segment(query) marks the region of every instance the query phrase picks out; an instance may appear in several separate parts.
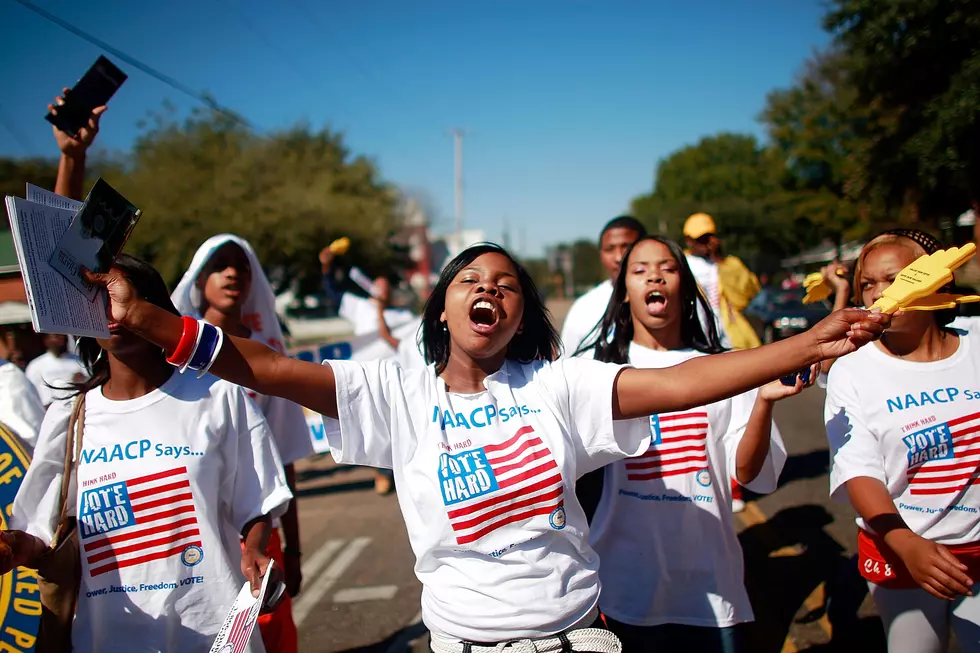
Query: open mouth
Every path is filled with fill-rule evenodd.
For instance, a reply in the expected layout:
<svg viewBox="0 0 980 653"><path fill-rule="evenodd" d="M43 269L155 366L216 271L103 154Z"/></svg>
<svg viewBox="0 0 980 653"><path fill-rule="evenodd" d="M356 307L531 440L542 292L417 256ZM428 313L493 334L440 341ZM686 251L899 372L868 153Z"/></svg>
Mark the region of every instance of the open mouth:
<svg viewBox="0 0 980 653"><path fill-rule="evenodd" d="M653 290L648 292L645 298L648 315L663 315L666 311L668 302L666 296L658 290Z"/></svg>
<svg viewBox="0 0 980 653"><path fill-rule="evenodd" d="M498 310L495 304L485 299L478 299L471 308L470 313L470 318L471 324L474 330L480 333L488 333L494 330L498 322Z"/></svg>

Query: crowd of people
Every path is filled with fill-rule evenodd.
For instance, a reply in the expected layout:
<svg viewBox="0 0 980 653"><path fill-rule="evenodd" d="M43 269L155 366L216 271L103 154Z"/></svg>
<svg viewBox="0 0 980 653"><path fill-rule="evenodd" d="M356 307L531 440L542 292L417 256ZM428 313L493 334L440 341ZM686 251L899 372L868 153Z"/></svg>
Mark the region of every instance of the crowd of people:
<svg viewBox="0 0 980 653"><path fill-rule="evenodd" d="M944 651L952 628L965 651L980 651L980 615L972 578L980 571L979 414L969 408L980 387L978 326L944 311L889 315L867 310L907 264L942 245L922 231L895 230L874 238L862 249L850 284L833 262L824 272L836 292L834 312L806 332L763 347L741 313L759 289L758 280L738 258L725 254L712 217L696 213L685 223L683 246L624 215L609 222L599 234L600 257L610 278L578 299L558 332L529 273L505 249L489 243L468 247L445 266L418 319L386 310L389 282L375 278L373 297L342 296L332 281L335 261L328 247L321 255L325 291L381 337L382 348L347 359L310 363L287 355L270 284L249 242L227 233L204 242L172 294L151 265L123 253L107 274L86 274L108 296L109 339L46 337L47 352L24 372L0 363L0 418L34 454L0 539L0 572L26 566L56 584L65 542L73 542L78 575L68 624L70 648L54 649L56 633L43 618L38 651L208 651L243 581L257 596L265 574L273 574L258 630L246 650L290 653L299 649L290 603L302 588L294 464L313 452L302 407L319 415L335 461L378 468L378 492L396 494L412 547L432 653L515 651L747 651L745 624L754 619L732 517L742 486L763 494L776 488L787 450L773 419L773 405L819 381L827 387L826 428L832 459L831 494L850 502L859 516L860 573L868 580L892 651ZM56 191L79 198L86 150L97 133L102 107L74 139L54 131L63 155Z"/></svg>

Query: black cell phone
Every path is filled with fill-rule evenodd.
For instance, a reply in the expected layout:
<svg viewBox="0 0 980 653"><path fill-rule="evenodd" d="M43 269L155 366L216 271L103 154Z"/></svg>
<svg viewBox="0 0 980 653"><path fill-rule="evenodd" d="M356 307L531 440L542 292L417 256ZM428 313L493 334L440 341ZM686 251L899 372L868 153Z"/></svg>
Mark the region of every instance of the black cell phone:
<svg viewBox="0 0 980 653"><path fill-rule="evenodd" d="M46 116L46 120L54 125L61 131L74 137L87 123L92 111L99 106L105 105L127 78L127 75L104 56L100 57L71 90L65 98L65 103L57 108L57 115L50 113Z"/></svg>

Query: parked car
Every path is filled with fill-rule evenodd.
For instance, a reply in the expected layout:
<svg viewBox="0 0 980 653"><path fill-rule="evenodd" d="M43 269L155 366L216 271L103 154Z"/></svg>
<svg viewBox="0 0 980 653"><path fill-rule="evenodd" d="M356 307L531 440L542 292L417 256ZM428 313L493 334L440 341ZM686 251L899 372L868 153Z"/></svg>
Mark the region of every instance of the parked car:
<svg viewBox="0 0 980 653"><path fill-rule="evenodd" d="M817 322L830 314L830 306L825 301L812 304L803 304L802 300L806 291L801 287L786 289L776 286L770 286L763 289L760 293L746 309L745 314L756 329L761 340L767 344L804 332Z"/></svg>

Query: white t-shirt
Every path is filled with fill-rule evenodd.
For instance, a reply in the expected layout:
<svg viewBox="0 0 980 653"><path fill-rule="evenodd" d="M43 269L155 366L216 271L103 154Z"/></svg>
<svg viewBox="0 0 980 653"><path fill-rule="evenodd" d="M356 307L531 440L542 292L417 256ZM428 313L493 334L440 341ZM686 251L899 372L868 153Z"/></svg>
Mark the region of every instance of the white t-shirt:
<svg viewBox="0 0 980 653"><path fill-rule="evenodd" d="M354 335L361 335L378 332L378 318L376 305L372 299L360 297L351 293L344 293L341 298L341 302L338 311L339 316L350 322L354 330ZM409 311L404 309L386 308L384 312L384 317L388 327L392 330L415 319L414 315Z"/></svg>
<svg viewBox="0 0 980 653"><path fill-rule="evenodd" d="M42 402L45 407L51 404L54 400L66 398L71 395L72 391L54 389L66 387L73 382L84 380L88 375L84 367L75 355L67 353L61 356L57 356L50 352L45 353L31 361L26 368L26 375L37 390Z"/></svg>
<svg viewBox="0 0 980 653"><path fill-rule="evenodd" d="M45 414L45 410L37 391L21 369L0 357L0 421L18 436L30 452L37 443L39 429Z"/></svg>
<svg viewBox="0 0 980 653"><path fill-rule="evenodd" d="M592 333L603 317L613 293L613 283L607 279L577 299L569 309L562 327L561 336L565 356L571 356L584 342Z"/></svg>
<svg viewBox="0 0 980 653"><path fill-rule="evenodd" d="M946 545L980 542L980 486L976 483L980 449L980 322L973 320L968 331L960 331L958 351L946 359L933 362L913 362L891 357L873 343L837 360L829 372L824 418L832 457L831 495L847 501L846 481L858 477L870 477L885 483L901 516L913 531L924 538ZM872 530L859 518L858 525L865 530Z"/></svg>
<svg viewBox="0 0 980 653"><path fill-rule="evenodd" d="M730 477L734 479L736 452L747 425L758 391L691 410L651 416L649 422L652 439L649 449L640 457L618 461L605 468L602 496L593 519L590 540L601 561L600 574L602 585L600 609L617 621L638 626L651 626L669 623L723 628L754 619L751 605L743 581L742 553L733 524ZM769 454L758 477L745 486L758 493L773 492L787 456L779 431L773 423ZM656 351L631 343L630 363L638 368L666 368L705 354L692 350Z"/></svg>
<svg viewBox="0 0 980 653"><path fill-rule="evenodd" d="M393 468L398 499L416 559L415 572L422 585L422 619L435 637L491 642L550 635L576 624L594 610L599 596L598 559L588 543L588 523L575 495L575 480L583 474L647 448L650 437L646 419L613 421L611 391L621 367L588 360L566 358L558 361L521 364L510 361L483 382L487 391L473 395L450 394L432 367L406 370L392 360L367 363L329 361L336 375L340 430L326 429L332 455L341 463Z"/></svg>
<svg viewBox="0 0 980 653"><path fill-rule="evenodd" d="M721 295L718 271L718 264L698 256L688 255L686 258L692 272L705 293L713 310L718 314L720 307L720 299Z"/></svg>
<svg viewBox="0 0 980 653"><path fill-rule="evenodd" d="M72 638L76 653L150 651L207 652L245 579L240 570L240 530L255 517L282 512L291 497L265 420L239 388L210 376L201 379L175 372L163 386L135 400L109 401L98 388L87 393L83 446L71 503L78 518L83 574ZM54 402L45 417L34 458L14 502L11 524L50 542L58 518L61 479L72 400ZM248 651L263 652L260 638L254 634Z"/></svg>

